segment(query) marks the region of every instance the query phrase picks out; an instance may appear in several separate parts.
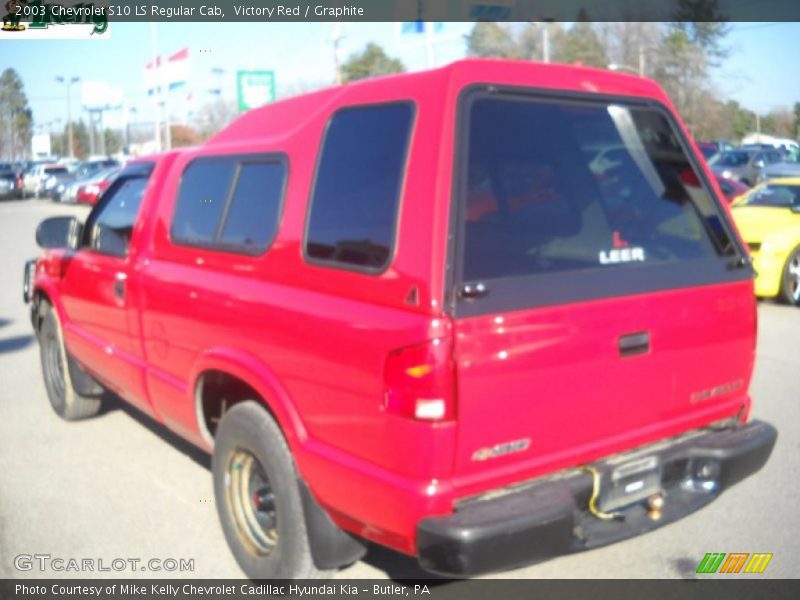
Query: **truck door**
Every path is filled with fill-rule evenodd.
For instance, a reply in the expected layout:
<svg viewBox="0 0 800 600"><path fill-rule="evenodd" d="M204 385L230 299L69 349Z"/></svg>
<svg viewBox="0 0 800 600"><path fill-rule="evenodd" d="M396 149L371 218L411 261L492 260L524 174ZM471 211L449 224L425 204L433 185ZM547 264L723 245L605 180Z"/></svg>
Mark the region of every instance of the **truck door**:
<svg viewBox="0 0 800 600"><path fill-rule="evenodd" d="M67 321L64 325L66 346L73 355L107 386L144 410L150 412L144 385L143 371L144 365L139 344L132 335L136 312L129 308L128 280L132 270L130 251L134 227L152 166L145 168L140 164L125 169L109 188L88 218L84 229L82 245L69 262L62 281L62 294Z"/></svg>

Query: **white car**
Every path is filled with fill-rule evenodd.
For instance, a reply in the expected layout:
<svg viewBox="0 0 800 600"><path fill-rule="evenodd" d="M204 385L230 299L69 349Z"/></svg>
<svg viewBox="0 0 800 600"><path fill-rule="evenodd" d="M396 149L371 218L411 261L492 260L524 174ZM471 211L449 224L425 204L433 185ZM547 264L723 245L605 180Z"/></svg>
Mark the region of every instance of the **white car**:
<svg viewBox="0 0 800 600"><path fill-rule="evenodd" d="M23 186L23 194L26 196L32 195L37 197L46 191L46 185L49 178L68 173L68 169L65 165L49 163L45 163L34 166L33 169L24 175Z"/></svg>

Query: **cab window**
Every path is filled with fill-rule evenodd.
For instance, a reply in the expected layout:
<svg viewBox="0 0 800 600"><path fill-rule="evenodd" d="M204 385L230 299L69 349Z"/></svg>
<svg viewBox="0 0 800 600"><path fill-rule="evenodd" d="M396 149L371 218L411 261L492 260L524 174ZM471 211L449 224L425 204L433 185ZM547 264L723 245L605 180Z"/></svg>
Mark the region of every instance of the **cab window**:
<svg viewBox="0 0 800 600"><path fill-rule="evenodd" d="M203 156L194 160L186 167L182 177L171 228L171 239L179 244L254 255L264 253L272 242L278 226L288 168L288 163L283 155Z"/></svg>
<svg viewBox="0 0 800 600"><path fill-rule="evenodd" d="M121 257L127 256L129 249L132 231L135 224L148 179L142 176L122 177L109 188L97 213L92 216L87 224L88 230L88 248L101 253Z"/></svg>

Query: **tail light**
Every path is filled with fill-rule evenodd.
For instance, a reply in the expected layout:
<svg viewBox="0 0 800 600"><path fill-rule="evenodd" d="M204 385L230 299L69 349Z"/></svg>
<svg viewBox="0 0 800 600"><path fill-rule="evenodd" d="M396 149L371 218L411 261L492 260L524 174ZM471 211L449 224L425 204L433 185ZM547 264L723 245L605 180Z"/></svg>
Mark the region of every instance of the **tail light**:
<svg viewBox="0 0 800 600"><path fill-rule="evenodd" d="M448 337L430 340L424 343L395 350L388 355L385 365L384 374L385 389L384 404L386 410L393 414L421 421L438 422L454 420L456 415L454 366L451 349L451 341Z"/></svg>

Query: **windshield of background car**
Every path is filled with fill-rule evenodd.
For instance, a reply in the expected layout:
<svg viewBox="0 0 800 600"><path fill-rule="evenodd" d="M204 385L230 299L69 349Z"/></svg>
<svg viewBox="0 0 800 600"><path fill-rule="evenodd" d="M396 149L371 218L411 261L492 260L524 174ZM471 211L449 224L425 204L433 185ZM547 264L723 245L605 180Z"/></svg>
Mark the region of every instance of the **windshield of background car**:
<svg viewBox="0 0 800 600"><path fill-rule="evenodd" d="M49 167L44 170L45 174L50 175L55 175L64 174L68 173L68 169L65 167Z"/></svg>
<svg viewBox="0 0 800 600"><path fill-rule="evenodd" d="M715 146L705 145L701 145L699 148L701 153L707 160L712 158L718 151Z"/></svg>
<svg viewBox="0 0 800 600"><path fill-rule="evenodd" d="M460 243L456 277L464 286L469 282L496 282L517 278L563 275L574 282L573 272L593 273L610 286L609 272L638 273L636 286L655 281L653 273L641 274L660 265L677 265L687 272L686 264L712 262L736 252L726 220L701 180L665 110L641 104L630 105L602 100L562 100L530 95L475 93L468 105L465 159L461 182ZM600 293L587 287L586 294ZM570 282L572 293L579 287Z"/></svg>
<svg viewBox="0 0 800 600"><path fill-rule="evenodd" d="M787 208L800 207L800 185L778 184L768 184L754 190L744 199L743 205L750 206L757 206Z"/></svg>
<svg viewBox="0 0 800 600"><path fill-rule="evenodd" d="M117 174L121 169L118 167L111 167L96 171L87 177L86 179L92 182L101 182Z"/></svg>
<svg viewBox="0 0 800 600"><path fill-rule="evenodd" d="M718 154L710 160L710 164L715 166L734 167L745 166L749 161L751 154L750 152L740 151L727 151Z"/></svg>

